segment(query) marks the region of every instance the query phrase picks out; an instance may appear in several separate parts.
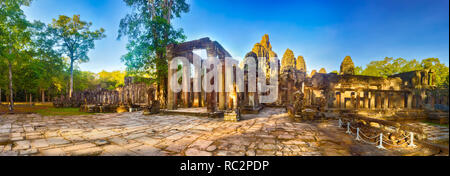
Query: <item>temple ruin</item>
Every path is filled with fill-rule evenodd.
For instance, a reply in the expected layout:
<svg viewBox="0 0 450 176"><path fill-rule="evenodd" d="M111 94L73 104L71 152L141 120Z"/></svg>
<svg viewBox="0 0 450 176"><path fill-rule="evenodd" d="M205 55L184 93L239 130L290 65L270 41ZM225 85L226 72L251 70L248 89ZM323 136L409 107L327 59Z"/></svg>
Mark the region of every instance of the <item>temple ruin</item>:
<svg viewBox="0 0 450 176"><path fill-rule="evenodd" d="M166 54L170 68L171 59L181 56L186 58L190 63L182 63L182 75L190 80L172 80L172 76L178 72L180 68L174 67L168 70L168 89L167 105L165 113L177 112L186 113L190 112L204 114L215 117L230 113L258 113L264 106L273 106L284 107L293 112L299 112L299 108L303 109L307 108L325 112L388 112L400 114L404 116L424 116L424 110L435 110L435 103L448 107L448 90L441 90L435 86L435 72L431 70L420 70L397 74L386 77L355 75L355 66L350 56L345 57L340 67L339 74L329 73L323 68L318 72L314 70L308 75L307 66L303 56L296 57L291 49L287 49L278 64L278 97L275 103L260 103L259 97L265 93L249 90L249 85L256 84L255 78L249 75L246 63L255 62L258 69L265 65L264 74L256 73L256 79L264 76L268 80L271 75L269 62L278 57L273 50L267 33L259 43L255 44L252 50L245 55L245 59L239 64L233 64L231 74L225 75L225 57L232 57L220 44L207 38L176 44L172 44L167 47ZM131 108L144 109L157 106L158 111L152 111L156 113L160 111L153 86L142 83L134 82L132 78L126 78L124 87L113 90L98 89L74 93L71 99L63 97L54 100L55 107L81 107L80 109L87 112L101 112L107 109L121 109L125 111ZM214 70L206 65L206 60L200 58L200 63L202 67L206 66L204 70L192 67L194 57L200 57L193 52L197 50L206 50L208 57L218 58L222 67ZM244 90L239 91L236 85L238 80L236 72L237 67L244 72ZM215 80L218 84L217 92L205 92L204 88L213 85ZM170 89L171 84L182 83L183 88L180 93ZM217 77L205 79L206 73L217 71ZM227 79L232 79L232 85L225 85ZM225 90L226 86L230 86L232 91L227 93ZM195 93L194 89L201 90Z"/></svg>
<svg viewBox="0 0 450 176"><path fill-rule="evenodd" d="M54 107L73 107L80 108L80 111L87 112L121 112L144 109L150 105L156 96L155 93L153 85L149 85L145 83L135 81L133 77L126 77L124 81L124 86L113 90L110 90L102 88L98 88L93 90L89 90L74 92L71 98L62 95L53 101Z"/></svg>
<svg viewBox="0 0 450 176"><path fill-rule="evenodd" d="M219 73L219 91L210 94L198 93L191 94L187 92L169 94L169 109L185 108L207 106L209 112L224 111L239 107L244 114L248 110L257 110L265 106L272 106L289 107L295 104L295 92L301 92L303 98L302 106L328 112L351 111L394 112L402 113L411 116L423 115L423 109L435 110L435 104L448 105L448 92L438 89L434 84L435 74L433 70L421 70L397 74L386 77L355 75L355 67L350 56L345 57L341 65L339 73L327 73L323 67L318 73L314 70L308 75L303 55L296 58L292 50L287 49L282 58L279 70L278 102L269 104L259 103L258 97L262 92L250 92L246 90L238 94L234 100L232 96L236 92L228 93L224 92L225 73ZM207 38L174 45L169 45L168 52L169 60L177 56L183 56L192 57L192 49L206 49L209 57L218 57L222 62L229 54L219 43L211 41ZM254 59L258 66L264 63L259 59L264 58L267 63L271 58L276 58L277 54L272 49L268 35L264 35L260 43L256 43L251 51L245 55L245 59ZM247 72L244 76L245 87L247 88L249 83ZM175 106L179 100L183 102L184 106ZM174 74L174 70L169 70L169 75ZM233 103L238 106L227 106ZM189 103L191 102L202 102L200 103ZM264 76L268 77L269 72Z"/></svg>

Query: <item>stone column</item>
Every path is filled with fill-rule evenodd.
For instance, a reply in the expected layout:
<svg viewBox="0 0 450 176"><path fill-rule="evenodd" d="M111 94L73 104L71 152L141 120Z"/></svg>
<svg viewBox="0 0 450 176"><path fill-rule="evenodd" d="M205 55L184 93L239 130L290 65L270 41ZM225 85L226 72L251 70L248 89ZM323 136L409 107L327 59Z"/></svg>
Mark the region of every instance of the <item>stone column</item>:
<svg viewBox="0 0 450 176"><path fill-rule="evenodd" d="M188 88L190 88L190 74L191 70L190 67L190 63L183 63L183 81L182 79L183 92L182 97L183 95L183 104L185 108L188 108L189 106L189 91L192 91ZM185 56L186 56L188 60L193 57L193 53L191 52L187 52Z"/></svg>
<svg viewBox="0 0 450 176"><path fill-rule="evenodd" d="M375 103L376 97L374 92L369 92L370 96L370 109L375 109L376 108Z"/></svg>
<svg viewBox="0 0 450 176"><path fill-rule="evenodd" d="M384 92L383 95L384 95L383 100L384 100L383 103L383 109L388 109L389 107L389 99L390 95L389 94L391 93L387 92Z"/></svg>
<svg viewBox="0 0 450 176"><path fill-rule="evenodd" d="M292 87L293 87L292 82L290 79L286 79L288 80L287 86L288 86L287 90L288 102L289 105L293 105L293 92L294 94ZM305 89L307 90L303 90L305 91L304 98L305 100L309 100L309 89Z"/></svg>
<svg viewBox="0 0 450 176"><path fill-rule="evenodd" d="M431 93L430 94L430 103L433 110L435 109L435 103L436 99L435 94Z"/></svg>
<svg viewBox="0 0 450 176"><path fill-rule="evenodd" d="M422 108L424 107L426 95L424 90L421 90L419 100L419 107Z"/></svg>
<svg viewBox="0 0 450 176"><path fill-rule="evenodd" d="M201 64L199 65L200 69L196 68L194 68L195 73L193 83L193 89L192 91L194 95L193 99L193 103L192 106L195 107L200 107L201 105L201 99L200 101L201 96L201 92L195 92L195 87L202 89L202 86L201 81L202 83L201 75L202 75L201 71ZM201 63L201 61L199 62Z"/></svg>
<svg viewBox="0 0 450 176"><path fill-rule="evenodd" d="M177 72L171 68L171 61L173 58L173 56L169 49L167 52L168 64L168 86L167 105L167 109L172 110L176 109L176 96L175 92L171 89L172 85L172 79L171 79L173 74Z"/></svg>
<svg viewBox="0 0 450 176"><path fill-rule="evenodd" d="M345 103L346 105L345 98L345 92L343 89L340 93L340 107L341 109L345 109Z"/></svg>
<svg viewBox="0 0 450 176"><path fill-rule="evenodd" d="M219 110L225 110L226 108L226 101L225 84L225 62L224 58L220 58L220 63L222 64L218 66L218 82L219 91L218 89L219 95Z"/></svg>
<svg viewBox="0 0 450 176"><path fill-rule="evenodd" d="M360 92L358 91L355 93L357 94L356 97L356 109L359 109L360 107L360 99L361 101L360 96Z"/></svg>
<svg viewBox="0 0 450 176"><path fill-rule="evenodd" d="M216 93L213 88L212 90L214 90L210 92L206 92L206 100L207 112L215 112L216 110L216 101L217 103L216 97ZM213 57L217 57L217 53L216 53L215 49L210 46L210 47L207 48L207 52L208 58ZM206 84L206 86L210 86L217 83L214 82L214 78L210 79L212 80L205 80L204 84ZM206 72L207 74L211 69L211 65L207 65Z"/></svg>
<svg viewBox="0 0 450 176"><path fill-rule="evenodd" d="M363 104L364 108L368 109L366 108L369 108L369 92L365 91L364 92L364 106Z"/></svg>

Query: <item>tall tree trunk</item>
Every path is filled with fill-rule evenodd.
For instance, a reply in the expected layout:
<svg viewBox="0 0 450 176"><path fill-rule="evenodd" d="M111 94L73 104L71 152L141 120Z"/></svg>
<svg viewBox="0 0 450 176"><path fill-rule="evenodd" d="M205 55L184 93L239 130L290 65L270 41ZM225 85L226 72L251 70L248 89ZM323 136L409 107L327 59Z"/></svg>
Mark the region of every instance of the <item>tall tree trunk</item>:
<svg viewBox="0 0 450 176"><path fill-rule="evenodd" d="M157 74L159 81L158 85L159 99L160 103L162 107L165 107L166 102L165 98L166 96L164 76L161 76L161 74ZM148 10L150 15L151 13L151 17L152 21L156 17L155 4L154 0L148 0ZM157 73L161 73L161 70L158 70L161 68L161 64L162 64L161 60L164 59L161 52L156 51L156 63ZM159 36L155 28L152 28L153 37L153 41L155 42L154 46L157 50L159 49L159 45L158 45L160 38L159 40Z"/></svg>
<svg viewBox="0 0 450 176"><path fill-rule="evenodd" d="M42 103L45 103L45 90L44 89L41 90L42 92L41 96L42 95L41 97L42 99Z"/></svg>
<svg viewBox="0 0 450 176"><path fill-rule="evenodd" d="M71 57L70 60L71 60L70 67L70 77L69 88L70 86L69 91L69 98L72 98L73 88L73 66L74 60L73 62L73 57Z"/></svg>
<svg viewBox="0 0 450 176"><path fill-rule="evenodd" d="M9 110L12 112L14 109L14 104L13 95L14 97L13 91L13 87L12 72L12 64L10 60L8 60L9 74L9 83L10 97L10 101Z"/></svg>

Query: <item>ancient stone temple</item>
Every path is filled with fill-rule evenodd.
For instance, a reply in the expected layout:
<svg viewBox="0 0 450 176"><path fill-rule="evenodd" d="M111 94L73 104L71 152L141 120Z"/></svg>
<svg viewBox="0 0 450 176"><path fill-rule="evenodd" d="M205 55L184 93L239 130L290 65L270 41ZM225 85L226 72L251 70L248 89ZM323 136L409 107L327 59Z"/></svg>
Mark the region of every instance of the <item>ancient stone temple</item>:
<svg viewBox="0 0 450 176"><path fill-rule="evenodd" d="M203 38L201 39L178 44L172 44L167 47L167 57L169 61L168 99L167 106L167 110L174 110L180 107L189 108L206 107L207 113L213 113L230 109L236 108L238 104L235 90L230 93L225 93L225 82L226 78L225 73L225 57L232 57L218 42L212 41L208 38ZM183 81L183 91L178 93L170 88L174 87L170 85L175 83L172 77L177 71L176 69L171 69L171 65L172 59L179 57L177 56L181 56L188 59L188 63L183 63L183 77L187 77L191 79ZM212 67L208 67L208 62L201 58L199 58L200 65L205 66L206 70L201 71L202 68L192 68L197 71L191 76L191 67L194 61L194 57L198 57L193 52L193 50L205 49L209 58L218 58L222 66L222 67L214 71ZM201 87L213 86L216 80L218 84L218 91L207 92ZM206 78L204 74L217 71L217 76L210 79ZM198 91L191 91L189 90L200 90Z"/></svg>
<svg viewBox="0 0 450 176"><path fill-rule="evenodd" d="M340 75L348 74L350 75L354 75L354 64L350 56L346 56L343 61L340 67Z"/></svg>
<svg viewBox="0 0 450 176"><path fill-rule="evenodd" d="M434 72L430 70L422 70L403 73L392 75L386 78L370 76L354 75L354 64L348 55L341 64L340 74L328 73L324 70L318 72L313 72L310 77L299 77L295 80L289 79L284 79L280 85L280 90L303 90L305 98L304 102L305 106L318 106L323 98L326 102L325 109L330 111L341 110L350 110L401 111L407 109L420 109L428 106L431 110L437 102L448 106L448 95L443 98L438 96L444 94L439 92L434 84ZM282 74L281 77L293 77L302 73L299 69L286 76ZM290 101L279 101L283 104L287 105L293 103ZM298 87L292 87L292 85L298 85ZM284 93L289 95L291 91Z"/></svg>
<svg viewBox="0 0 450 176"><path fill-rule="evenodd" d="M297 68L296 63L295 57L293 51L289 49L287 49L284 54L281 61L282 67L281 72L287 72L288 70L295 69ZM300 63L299 65L301 65Z"/></svg>
<svg viewBox="0 0 450 176"><path fill-rule="evenodd" d="M265 34L262 38L261 42L255 44L251 52L246 54L244 60L241 64L240 68L244 70L245 76L244 75L245 85L245 90L242 96L243 98L243 102L242 106L244 113L255 113L262 109L262 105L259 102L259 98L260 92L254 91L256 92L250 92L248 89L248 84L250 83L248 79L248 72L245 68L245 64L251 62L256 62L256 70L260 70L260 68L267 68L261 72L266 75L259 75L259 71L256 75L256 80L260 77L266 77L267 81L269 81L271 74L270 70L271 70L269 63L273 61L272 59L276 59L278 57L276 53L272 50L272 46L269 40L268 34ZM256 85L256 90L258 90L258 85ZM280 64L278 60L278 67ZM253 61L249 61L249 59Z"/></svg>
<svg viewBox="0 0 450 176"><path fill-rule="evenodd" d="M164 112L174 112L181 109L186 112L201 112L210 116L223 115L232 121L237 121L236 114L257 113L265 106L275 106L291 108L291 112L300 112L307 109L311 110L335 112L347 112L351 111L360 112L396 112L408 114L412 116L421 114L426 110L434 110L437 103L448 107L448 89L440 90L435 85L435 72L431 70L420 70L382 77L355 75L355 67L350 55L344 58L341 65L339 74L329 73L323 67L319 71L313 70L308 74L307 65L303 56L295 57L295 53L287 48L280 63L267 34L262 37L260 42L255 44L242 61L225 66L226 58L232 56L217 42L206 38L167 46L166 55L169 62L167 108ZM126 78L124 87L113 90L100 89L76 92L71 99L63 97L56 99L54 103L56 107L81 107L85 111L91 111L92 107L99 109L94 111L105 111L105 109L146 109L149 114L159 112L159 103L155 102L156 92L153 85L137 82L130 78ZM259 92L262 85L255 80L265 79L268 84L274 76L278 77L277 87L278 95L275 102L269 103L261 103L261 97L271 92ZM215 58L219 63L219 67L215 68L210 65L209 59L204 59L194 53L195 50L206 50L208 58ZM259 72L249 73L249 66L253 62ZM276 73L269 67L273 60L279 66ZM170 88L177 83L182 85L181 91L175 91ZM186 63L176 63L179 56L186 58ZM204 91L213 85L218 87L214 91ZM212 77L207 77L208 73L217 73ZM239 81L243 81L243 87L237 86ZM182 74L182 78L176 77ZM196 65L201 65L198 69Z"/></svg>
<svg viewBox="0 0 450 176"><path fill-rule="evenodd" d="M297 60L296 61L296 69L300 71L305 72L307 71L306 63L303 56L298 56Z"/></svg>
<svg viewBox="0 0 450 176"><path fill-rule="evenodd" d="M148 106L152 100L149 99L152 97L157 97L154 95L150 95L148 92L149 89L153 89L154 85L149 85L145 83L135 81L133 77L126 77L124 81L125 85L114 90L110 90L102 88L98 88L93 90L89 90L74 92L71 98L63 96L54 99L53 103L55 107L80 107L80 111L91 112L108 112L127 111L131 108L137 109L141 109ZM156 92L152 92L153 94Z"/></svg>
<svg viewBox="0 0 450 176"><path fill-rule="evenodd" d="M366 110L371 111L396 112L408 113L412 115L416 114L427 108L431 110L435 108L434 104L441 104L448 107L448 94L446 90L439 90L434 84L435 74L433 70L420 70L388 76L387 78L370 76L355 75L355 66L350 56L345 57L340 67L340 74L326 72L325 68L321 68L318 73L315 69L308 75L306 71L306 64L303 56L299 56L295 60L295 55L292 50L287 49L282 58L281 63L279 79L278 99L277 103L269 105L286 106L295 106L296 102L294 92L301 92L302 102L302 106L313 109L317 108L323 111L343 111L355 110L362 111Z"/></svg>

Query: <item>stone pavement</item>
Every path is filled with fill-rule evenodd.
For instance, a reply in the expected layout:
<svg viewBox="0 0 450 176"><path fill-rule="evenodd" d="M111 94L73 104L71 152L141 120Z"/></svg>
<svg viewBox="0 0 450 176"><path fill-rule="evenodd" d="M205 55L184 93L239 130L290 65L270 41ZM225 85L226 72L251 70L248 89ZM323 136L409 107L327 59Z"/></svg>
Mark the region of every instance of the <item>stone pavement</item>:
<svg viewBox="0 0 450 176"><path fill-rule="evenodd" d="M266 108L257 115L246 115L241 122L225 122L220 119L174 115L159 115L143 116L142 112L86 115L80 116L41 116L36 114L20 115L0 115L0 156L32 155L69 156L97 155L106 156L164 156L168 155L207 156L262 156L314 156L381 155L400 155L390 151L377 149L373 146L355 142L352 137L345 134L344 129L337 128L337 121L330 121L310 123L306 122L300 123L290 119L284 109L272 108Z"/></svg>
<svg viewBox="0 0 450 176"><path fill-rule="evenodd" d="M448 143L449 137L449 129L448 127L431 124L427 123L419 122L414 122L409 124L421 127L426 135L427 135L427 139L433 142L438 142L447 141Z"/></svg>

